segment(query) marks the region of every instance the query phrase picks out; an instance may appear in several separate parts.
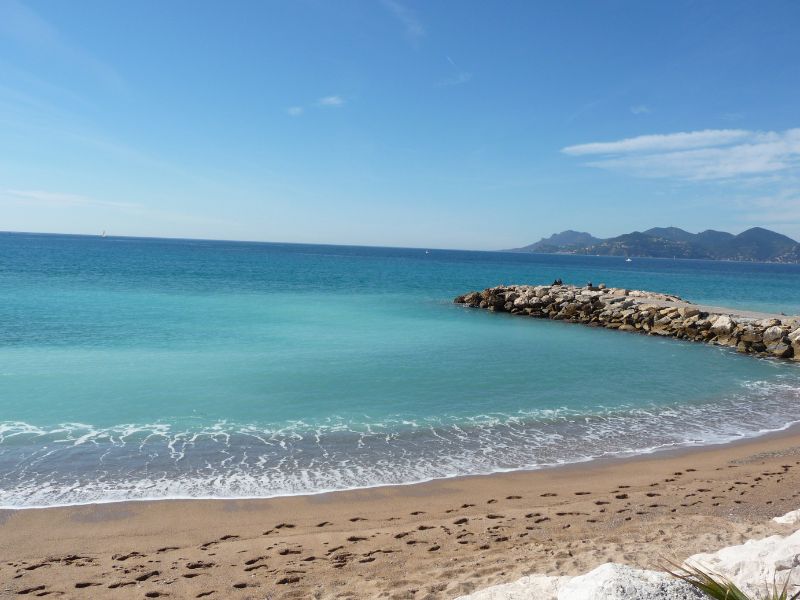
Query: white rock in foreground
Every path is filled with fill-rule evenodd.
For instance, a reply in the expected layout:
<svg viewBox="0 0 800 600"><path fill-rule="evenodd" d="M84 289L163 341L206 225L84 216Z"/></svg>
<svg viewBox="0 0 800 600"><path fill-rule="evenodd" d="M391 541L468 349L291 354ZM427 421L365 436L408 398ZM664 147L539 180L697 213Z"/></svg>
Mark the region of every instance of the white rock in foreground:
<svg viewBox="0 0 800 600"><path fill-rule="evenodd" d="M559 587L562 581L570 579L570 577L547 576L541 575L530 575L511 583L496 585L459 598L456 600L557 600Z"/></svg>
<svg viewBox="0 0 800 600"><path fill-rule="evenodd" d="M800 521L800 509L792 511L784 515L773 518L772 521L779 524L794 524Z"/></svg>
<svg viewBox="0 0 800 600"><path fill-rule="evenodd" d="M643 570L615 563L606 563L583 575L571 578L559 587L557 599L584 600L697 600L704 598L701 594L688 584L664 573L650 570Z"/></svg>
<svg viewBox="0 0 800 600"><path fill-rule="evenodd" d="M606 563L583 575L575 576L548 577L535 575L523 578L513 583L495 586L464 597L460 600L700 600L704 597L691 586L664 573L654 571L637 569L629 566L615 563Z"/></svg>
<svg viewBox="0 0 800 600"><path fill-rule="evenodd" d="M495 586L464 596L459 600L694 600L705 597L690 586L665 573L639 569L614 563L606 563L583 575L573 577L533 575L508 584ZM790 594L800 589L800 551L800 529L789 536L776 535L724 548L716 552L697 554L686 560L686 564L694 565L727 577L745 592L754 595L764 592L766 585L776 581L780 587L789 577ZM793 524L800 521L800 509L772 520L776 522Z"/></svg>
<svg viewBox="0 0 800 600"><path fill-rule="evenodd" d="M698 565L724 575L729 578L746 593L752 594L763 593L766 585L776 581L781 587L789 576L790 590L795 591L800 587L800 569L795 568L800 564L800 530L788 536L775 535L759 540L750 540L743 545L726 547L714 553L697 554L686 560L688 564Z"/></svg>

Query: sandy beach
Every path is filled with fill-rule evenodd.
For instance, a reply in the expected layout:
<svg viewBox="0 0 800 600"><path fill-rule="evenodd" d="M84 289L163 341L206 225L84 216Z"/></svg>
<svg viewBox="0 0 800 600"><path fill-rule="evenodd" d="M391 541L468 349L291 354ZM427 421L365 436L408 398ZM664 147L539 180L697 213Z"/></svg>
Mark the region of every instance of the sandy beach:
<svg viewBox="0 0 800 600"><path fill-rule="evenodd" d="M800 432L794 430L728 445L668 452L636 458L608 460L554 469L442 480L420 484L261 500L175 500L0 511L0 597L131 598L450 598L532 573L577 574L609 560L647 568L771 533L789 531L788 527L770 523L770 519L800 506Z"/></svg>

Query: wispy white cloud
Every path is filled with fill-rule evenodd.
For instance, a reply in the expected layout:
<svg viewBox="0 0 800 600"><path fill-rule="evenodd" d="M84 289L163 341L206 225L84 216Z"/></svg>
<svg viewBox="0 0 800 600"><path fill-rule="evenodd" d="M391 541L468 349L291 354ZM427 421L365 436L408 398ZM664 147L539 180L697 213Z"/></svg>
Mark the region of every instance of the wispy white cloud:
<svg viewBox="0 0 800 600"><path fill-rule="evenodd" d="M122 78L115 69L77 45L68 41L59 30L27 6L15 0L3 0L0 4L0 36L8 38L25 47L46 55L50 61L62 63L72 68L91 75L108 87L116 91L123 90L125 86Z"/></svg>
<svg viewBox="0 0 800 600"><path fill-rule="evenodd" d="M424 26L417 16L415 12L397 0L382 0L383 6L387 9L389 13L403 25L406 36L411 44L416 47L425 35L426 31Z"/></svg>
<svg viewBox="0 0 800 600"><path fill-rule="evenodd" d="M345 103L345 99L340 96L336 95L331 95L320 98L317 102L318 106L331 107L342 107Z"/></svg>
<svg viewBox="0 0 800 600"><path fill-rule="evenodd" d="M446 78L438 82L438 86L443 87L456 86L460 85L465 84L472 80L472 74L468 72L462 72L455 75Z"/></svg>
<svg viewBox="0 0 800 600"><path fill-rule="evenodd" d="M441 80L436 84L440 87L445 87L462 85L467 83L472 80L472 73L462 70L448 55L446 58L448 62L454 69L455 73Z"/></svg>
<svg viewBox="0 0 800 600"><path fill-rule="evenodd" d="M610 142L599 142L569 146L561 150L566 154L577 156L597 156L599 159L586 163L590 166L624 172L638 177L667 177L691 180L729 179L789 172L800 168L800 128L776 132L762 132L743 130L710 130L641 136Z"/></svg>
<svg viewBox="0 0 800 600"><path fill-rule="evenodd" d="M641 104L637 105L630 106L630 112L635 115L640 115L649 114L653 111L646 105Z"/></svg>
<svg viewBox="0 0 800 600"><path fill-rule="evenodd" d="M727 194L719 203L719 207L739 223L743 229L753 226L767 227L791 237L796 240L800 240L800 188L795 180L793 184L785 185L783 189L768 191L761 189L759 193L747 193L755 190L744 189L732 194Z"/></svg>
<svg viewBox="0 0 800 600"><path fill-rule="evenodd" d="M743 119L745 115L741 112L726 112L721 115L721 119L728 121L739 121Z"/></svg>
<svg viewBox="0 0 800 600"><path fill-rule="evenodd" d="M96 207L120 209L132 209L143 208L140 204L124 202L103 201L76 194L46 191L42 190L27 190L7 189L0 191L0 196L7 201L12 201L19 204L34 204L47 206L74 207Z"/></svg>
<svg viewBox="0 0 800 600"><path fill-rule="evenodd" d="M133 216L146 218L158 223L171 222L178 222L197 225L211 225L238 226L238 223L207 216L148 206L141 203L103 200L79 194L31 189L27 190L15 189L0 190L0 204L5 203L34 207L48 207L54 209L105 211L101 214L112 213L117 213L117 219L124 219Z"/></svg>
<svg viewBox="0 0 800 600"><path fill-rule="evenodd" d="M340 108L346 104L346 99L339 95L330 95L319 98L315 101L305 106L301 105L295 105L291 106L286 109L286 114L291 117L299 117L305 114L307 108L315 109Z"/></svg>
<svg viewBox="0 0 800 600"><path fill-rule="evenodd" d="M670 150L678 150L722 145L742 140L750 136L751 132L744 130L704 130L692 132L683 132L667 134L644 135L610 142L597 142L570 146L563 148L562 152L572 155L609 154L644 152L656 152Z"/></svg>

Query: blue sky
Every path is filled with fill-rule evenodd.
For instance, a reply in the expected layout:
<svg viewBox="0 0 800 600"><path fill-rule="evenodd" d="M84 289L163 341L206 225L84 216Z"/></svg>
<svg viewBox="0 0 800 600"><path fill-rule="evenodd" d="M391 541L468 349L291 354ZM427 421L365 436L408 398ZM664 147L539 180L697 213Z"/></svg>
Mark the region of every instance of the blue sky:
<svg viewBox="0 0 800 600"><path fill-rule="evenodd" d="M570 227L605 236L670 224L694 231L713 228L736 232L760 224L800 239L800 2L780 2L412 2L407 0L267 1L0 1L0 230L108 234L483 249L517 246Z"/></svg>

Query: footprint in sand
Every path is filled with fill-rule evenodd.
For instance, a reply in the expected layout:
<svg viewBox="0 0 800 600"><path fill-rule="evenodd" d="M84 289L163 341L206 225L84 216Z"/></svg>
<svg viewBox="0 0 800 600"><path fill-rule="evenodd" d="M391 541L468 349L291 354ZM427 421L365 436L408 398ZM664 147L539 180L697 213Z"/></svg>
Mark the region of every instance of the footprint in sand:
<svg viewBox="0 0 800 600"><path fill-rule="evenodd" d="M24 589L17 592L18 595L25 595L41 591L46 589L46 585L39 585L37 586L36 586Z"/></svg>
<svg viewBox="0 0 800 600"><path fill-rule="evenodd" d="M558 495L555 493L546 492L546 493L541 494L540 497L555 497Z"/></svg>
<svg viewBox="0 0 800 600"><path fill-rule="evenodd" d="M116 554L112 555L112 560L119 561L124 561L130 558L135 558L144 557L145 555L136 551L125 554Z"/></svg>

